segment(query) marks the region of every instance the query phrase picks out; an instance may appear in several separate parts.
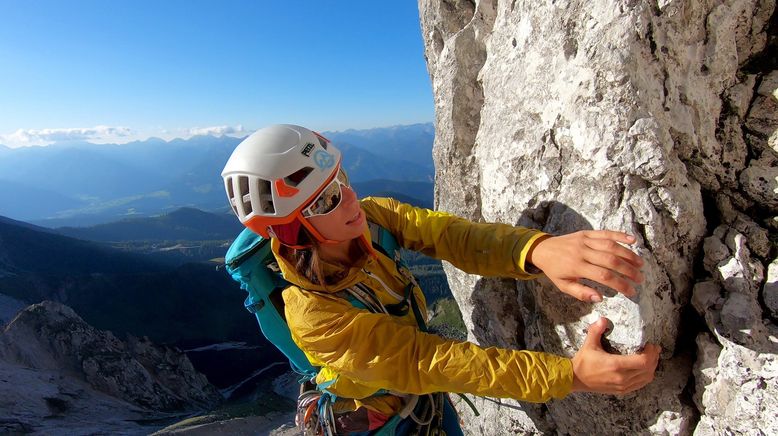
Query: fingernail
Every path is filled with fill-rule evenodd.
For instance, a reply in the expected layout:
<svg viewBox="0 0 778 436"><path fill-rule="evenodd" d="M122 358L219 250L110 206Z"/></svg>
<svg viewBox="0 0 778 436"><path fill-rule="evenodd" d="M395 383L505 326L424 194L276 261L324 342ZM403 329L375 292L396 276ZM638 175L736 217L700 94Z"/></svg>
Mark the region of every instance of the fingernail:
<svg viewBox="0 0 778 436"><path fill-rule="evenodd" d="M602 297L600 295L596 294L590 296L590 301L595 303L600 302L602 301Z"/></svg>
<svg viewBox="0 0 778 436"><path fill-rule="evenodd" d="M632 234L627 234L627 239L633 242L636 241L636 240L635 236L631 235Z"/></svg>

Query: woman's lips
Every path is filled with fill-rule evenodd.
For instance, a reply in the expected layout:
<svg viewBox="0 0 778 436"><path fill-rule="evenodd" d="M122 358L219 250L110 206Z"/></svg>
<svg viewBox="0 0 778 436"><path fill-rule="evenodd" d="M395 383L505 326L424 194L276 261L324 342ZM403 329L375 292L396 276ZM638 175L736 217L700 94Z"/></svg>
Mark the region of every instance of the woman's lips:
<svg viewBox="0 0 778 436"><path fill-rule="evenodd" d="M347 225L351 225L358 224L362 217L363 213L361 209L350 219L350 220L346 222Z"/></svg>

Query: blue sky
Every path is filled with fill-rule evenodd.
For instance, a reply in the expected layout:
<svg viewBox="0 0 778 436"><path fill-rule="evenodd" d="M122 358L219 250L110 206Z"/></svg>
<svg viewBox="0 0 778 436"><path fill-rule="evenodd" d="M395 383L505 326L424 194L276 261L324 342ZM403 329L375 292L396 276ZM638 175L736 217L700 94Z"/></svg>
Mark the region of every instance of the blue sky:
<svg viewBox="0 0 778 436"><path fill-rule="evenodd" d="M0 144L19 146L62 139L89 139L95 142L122 142L150 136L178 137L207 132L246 133L269 123L290 122L321 130L374 127L432 121L434 104L425 63L416 0L390 1L251 1L141 0L66 1L0 0Z"/></svg>

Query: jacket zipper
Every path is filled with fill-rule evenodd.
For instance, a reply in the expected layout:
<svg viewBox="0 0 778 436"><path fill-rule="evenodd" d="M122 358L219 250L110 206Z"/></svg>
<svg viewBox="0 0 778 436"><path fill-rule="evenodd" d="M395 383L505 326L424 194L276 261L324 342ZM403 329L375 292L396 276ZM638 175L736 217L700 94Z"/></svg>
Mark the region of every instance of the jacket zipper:
<svg viewBox="0 0 778 436"><path fill-rule="evenodd" d="M264 246L266 243L264 240L254 246L249 248L246 252L242 253L230 262L225 264L233 269L244 262L247 259L252 256Z"/></svg>
<svg viewBox="0 0 778 436"><path fill-rule="evenodd" d="M403 302L404 298L393 291L377 276L370 272L366 269L363 268L363 272L380 283L385 290L396 299Z"/></svg>

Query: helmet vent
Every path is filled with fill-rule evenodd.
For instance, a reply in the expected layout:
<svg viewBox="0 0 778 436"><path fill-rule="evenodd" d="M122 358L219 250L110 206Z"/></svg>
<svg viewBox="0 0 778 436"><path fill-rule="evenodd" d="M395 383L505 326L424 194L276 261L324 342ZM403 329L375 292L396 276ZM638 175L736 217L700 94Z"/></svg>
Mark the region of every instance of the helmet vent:
<svg viewBox="0 0 778 436"><path fill-rule="evenodd" d="M284 178L285 183L289 186L294 187L298 186L314 169L311 167L305 167L297 171Z"/></svg>
<svg viewBox="0 0 778 436"><path fill-rule="evenodd" d="M236 215L240 216L237 208L235 196L233 186L233 179L230 177L225 180L225 182L229 203Z"/></svg>
<svg viewBox="0 0 778 436"><path fill-rule="evenodd" d="M260 202L260 208L261 212L267 214L271 214L275 213L275 209L273 203L271 184L269 181L262 179L257 179L257 189L258 195Z"/></svg>
<svg viewBox="0 0 778 436"><path fill-rule="evenodd" d="M253 211L251 203L251 197L249 191L249 181L248 177L244 176L239 176L238 179L239 184L238 188L239 190L238 194L240 198L243 205L243 210L245 215L249 215Z"/></svg>

